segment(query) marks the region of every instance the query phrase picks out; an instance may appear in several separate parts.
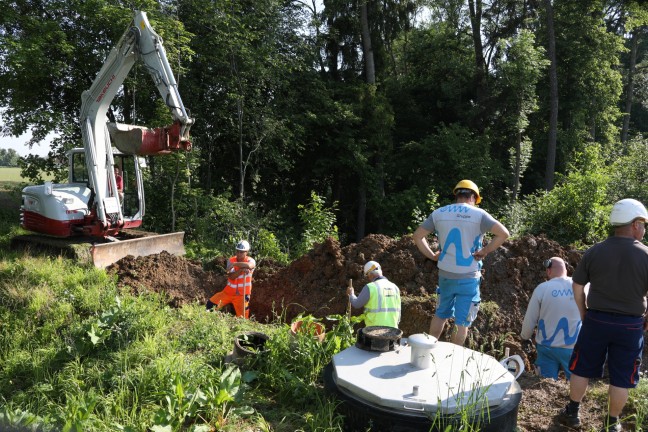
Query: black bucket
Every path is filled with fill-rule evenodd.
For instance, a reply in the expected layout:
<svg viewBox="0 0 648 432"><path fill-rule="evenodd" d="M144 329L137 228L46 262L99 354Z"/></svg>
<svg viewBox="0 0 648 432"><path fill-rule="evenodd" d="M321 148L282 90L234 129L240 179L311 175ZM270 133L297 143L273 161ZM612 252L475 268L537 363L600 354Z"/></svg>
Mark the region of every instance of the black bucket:
<svg viewBox="0 0 648 432"><path fill-rule="evenodd" d="M370 326L359 330L357 334L357 340L355 346L360 349L367 351L385 352L392 351L400 344L401 337L403 332L397 328L385 326Z"/></svg>
<svg viewBox="0 0 648 432"><path fill-rule="evenodd" d="M262 354L268 351L265 345L269 338L268 336L260 332L247 332L236 336L234 342L233 354L235 358L242 358Z"/></svg>

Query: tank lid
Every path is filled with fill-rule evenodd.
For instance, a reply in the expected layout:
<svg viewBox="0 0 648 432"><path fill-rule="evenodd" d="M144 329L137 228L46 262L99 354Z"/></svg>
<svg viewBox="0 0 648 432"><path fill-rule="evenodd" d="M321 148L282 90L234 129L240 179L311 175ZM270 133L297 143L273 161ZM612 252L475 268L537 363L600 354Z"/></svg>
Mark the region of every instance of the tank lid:
<svg viewBox="0 0 648 432"><path fill-rule="evenodd" d="M426 334L413 334L408 339L408 343L413 347L427 349L431 349L435 347L438 341L436 337Z"/></svg>
<svg viewBox="0 0 648 432"><path fill-rule="evenodd" d="M510 399L511 394L522 392L511 373L493 357L451 343L439 341L436 346L429 354L432 358L430 369L420 369L407 360L411 358L411 352L416 349L409 344L405 346L399 346L397 350L385 352L374 352L360 349L354 346L348 348L333 356L334 376L335 384L340 388L358 398L383 409L392 409L396 412L409 414L417 412L423 415L430 412L433 418L435 413L450 414L458 412L470 405L495 407L503 404Z"/></svg>

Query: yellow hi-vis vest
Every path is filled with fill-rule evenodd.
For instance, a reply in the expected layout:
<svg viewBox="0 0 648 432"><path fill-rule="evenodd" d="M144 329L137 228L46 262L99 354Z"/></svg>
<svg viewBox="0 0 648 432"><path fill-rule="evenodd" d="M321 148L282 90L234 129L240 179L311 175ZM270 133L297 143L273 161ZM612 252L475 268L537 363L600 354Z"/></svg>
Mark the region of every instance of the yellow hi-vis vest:
<svg viewBox="0 0 648 432"><path fill-rule="evenodd" d="M370 299L366 304L364 309L366 326L387 326L397 328L400 320L401 308L400 292L397 286L385 278L380 278L366 285L370 291Z"/></svg>

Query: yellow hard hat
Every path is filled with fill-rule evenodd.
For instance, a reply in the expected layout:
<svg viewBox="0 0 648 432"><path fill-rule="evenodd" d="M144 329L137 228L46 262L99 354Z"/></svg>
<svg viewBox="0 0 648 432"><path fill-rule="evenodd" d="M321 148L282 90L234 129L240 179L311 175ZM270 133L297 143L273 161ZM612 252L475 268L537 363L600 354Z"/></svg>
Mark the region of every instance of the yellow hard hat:
<svg viewBox="0 0 648 432"><path fill-rule="evenodd" d="M473 191L476 195L476 199L475 204L479 204L481 202L481 198L480 194L479 189L473 181L465 179L463 180L462 180L458 183L457 184L453 190L453 194L457 195L456 194L458 189L467 189Z"/></svg>

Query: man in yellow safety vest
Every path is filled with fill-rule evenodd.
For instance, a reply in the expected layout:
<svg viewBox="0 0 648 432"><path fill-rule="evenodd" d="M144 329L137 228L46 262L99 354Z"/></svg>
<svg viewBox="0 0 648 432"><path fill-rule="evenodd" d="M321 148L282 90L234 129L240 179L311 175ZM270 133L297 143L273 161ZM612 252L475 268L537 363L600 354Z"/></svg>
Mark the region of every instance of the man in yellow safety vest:
<svg viewBox="0 0 648 432"><path fill-rule="evenodd" d="M370 281L362 289L359 296L355 295L354 290L352 286L348 287L347 292L351 305L355 308L359 308L364 307L365 321L365 326L385 326L397 328L400 321L401 313L401 301L399 288L393 283L383 276L380 264L374 261L368 261L364 267L364 276Z"/></svg>

